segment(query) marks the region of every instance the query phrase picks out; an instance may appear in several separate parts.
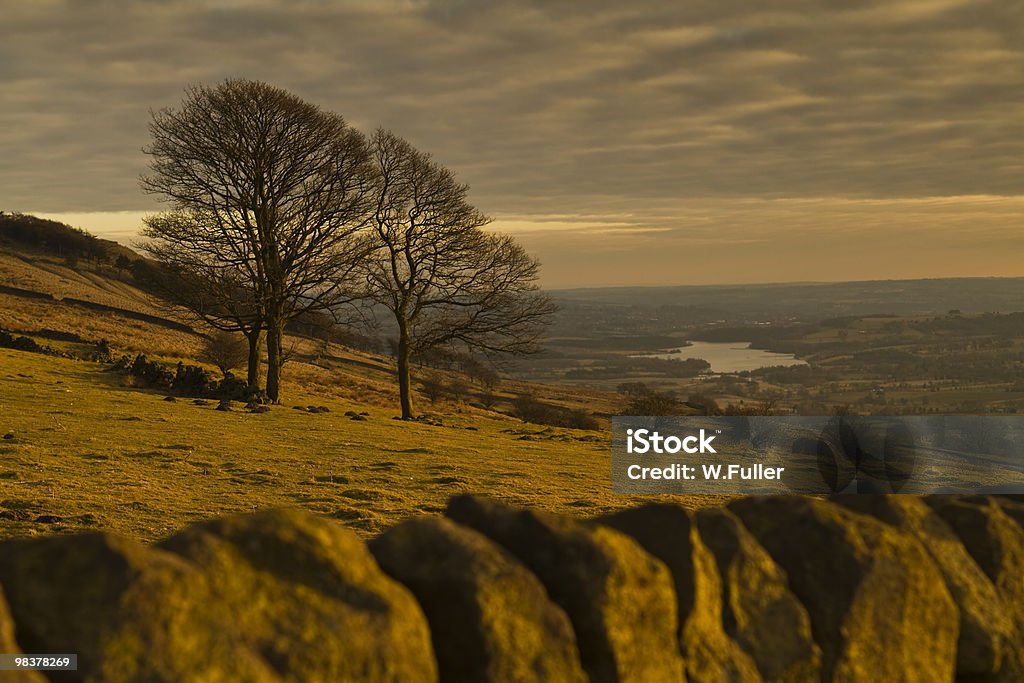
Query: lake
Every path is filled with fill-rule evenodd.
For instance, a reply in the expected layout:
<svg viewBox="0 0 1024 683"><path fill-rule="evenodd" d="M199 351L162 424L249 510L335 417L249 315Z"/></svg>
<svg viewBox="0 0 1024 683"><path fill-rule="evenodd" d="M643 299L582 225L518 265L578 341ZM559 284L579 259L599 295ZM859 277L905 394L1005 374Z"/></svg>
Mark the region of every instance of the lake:
<svg viewBox="0 0 1024 683"><path fill-rule="evenodd" d="M696 342L678 348L678 353L665 353L643 354L649 358L676 359L698 358L706 360L711 366L711 373L734 373L754 370L765 367L807 365L805 361L798 359L791 354L777 353L750 348L750 343L744 342Z"/></svg>

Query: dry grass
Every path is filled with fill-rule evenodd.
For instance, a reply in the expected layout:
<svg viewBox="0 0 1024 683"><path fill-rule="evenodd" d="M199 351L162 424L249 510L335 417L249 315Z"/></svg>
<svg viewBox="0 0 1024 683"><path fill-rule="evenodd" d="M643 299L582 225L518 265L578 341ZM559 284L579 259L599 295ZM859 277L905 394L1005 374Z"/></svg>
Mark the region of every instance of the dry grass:
<svg viewBox="0 0 1024 683"><path fill-rule="evenodd" d="M117 352L131 354L144 352L154 356L170 359L187 359L197 357L203 339L197 336L125 317L114 313L91 311L59 302L31 299L0 293L0 327L20 333L28 333L42 329L74 333L90 341L106 339Z"/></svg>
<svg viewBox="0 0 1024 683"><path fill-rule="evenodd" d="M0 253L0 282L17 287L50 294L59 299L70 297L83 299L106 305L119 307L154 315L162 315L161 308L156 301L141 291L123 282L86 269L84 266L76 270L69 267L59 260L52 257L35 255Z"/></svg>
<svg viewBox="0 0 1024 683"><path fill-rule="evenodd" d="M312 414L277 405L267 414L216 411L213 404L198 406L187 400L164 401L161 395L120 385L120 378L100 365L0 349L0 433L13 432L14 439L0 441L0 537L101 528L148 540L157 539L192 521L223 514L294 504L337 519L366 536L411 515L440 513L450 495L466 492L490 494L514 503L583 515L596 514L639 502L637 498L611 494L608 434L543 428L473 410L444 417L444 427L393 420L396 410L314 392L293 383L286 386L290 405L328 405L330 413ZM687 499L690 505L716 504L718 497ZM370 412L366 421L354 421L344 412Z"/></svg>

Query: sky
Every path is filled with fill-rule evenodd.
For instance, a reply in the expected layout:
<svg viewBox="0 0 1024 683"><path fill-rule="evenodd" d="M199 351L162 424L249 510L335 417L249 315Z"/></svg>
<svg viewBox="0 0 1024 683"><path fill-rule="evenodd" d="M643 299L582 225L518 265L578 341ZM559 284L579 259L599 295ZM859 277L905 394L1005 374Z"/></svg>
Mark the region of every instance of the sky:
<svg viewBox="0 0 1024 683"><path fill-rule="evenodd" d="M960 276L1024 276L1024 2L1013 0L490 0L208 1L0 0L0 209L55 217L104 236L131 243L142 215L162 210L159 200L139 190L150 111L178 105L187 86L241 77L266 81L340 114L360 130L388 127L447 166L470 187L470 201L494 219L490 229L514 234L541 262L544 287L821 281Z"/></svg>

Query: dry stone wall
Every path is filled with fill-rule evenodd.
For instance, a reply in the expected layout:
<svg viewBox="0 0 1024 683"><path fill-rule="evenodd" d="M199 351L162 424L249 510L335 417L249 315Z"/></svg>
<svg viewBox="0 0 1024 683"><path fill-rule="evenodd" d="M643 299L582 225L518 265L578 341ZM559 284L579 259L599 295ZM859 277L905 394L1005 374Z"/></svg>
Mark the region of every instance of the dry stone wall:
<svg viewBox="0 0 1024 683"><path fill-rule="evenodd" d="M632 682L637 681L1024 681L1024 501L1010 497L946 496L751 497L695 513L671 504L651 504L588 520L508 506L494 499L464 495L451 501L444 517L412 518L366 543L335 522L293 510L277 510L198 523L152 547L106 533L10 540L0 543L0 652L78 653L79 671L5 674L3 680L115 682L458 681Z"/></svg>

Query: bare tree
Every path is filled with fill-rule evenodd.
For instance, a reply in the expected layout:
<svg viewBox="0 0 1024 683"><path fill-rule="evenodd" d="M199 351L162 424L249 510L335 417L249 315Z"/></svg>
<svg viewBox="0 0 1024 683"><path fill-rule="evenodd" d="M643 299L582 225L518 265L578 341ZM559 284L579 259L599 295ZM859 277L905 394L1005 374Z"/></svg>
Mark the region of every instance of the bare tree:
<svg viewBox="0 0 1024 683"><path fill-rule="evenodd" d="M246 362L248 358L248 346L245 339L229 331L218 330L206 340L202 351L201 360L208 362L216 366L224 376L233 369Z"/></svg>
<svg viewBox="0 0 1024 683"><path fill-rule="evenodd" d="M180 109L166 109L153 113L150 128L152 143L144 151L149 155L151 172L140 180L144 190L161 196L170 205L174 219L151 219L147 236L169 248L191 250L192 264L202 263L204 276L214 271L230 272L233 281L246 289L266 331L268 364L266 390L272 401L279 401L284 329L289 318L311 309L331 310L352 299L350 276L364 249L364 242L353 237L373 217L371 160L366 139L337 116L282 90L257 81L229 80L215 87L198 86L188 89Z"/></svg>
<svg viewBox="0 0 1024 683"><path fill-rule="evenodd" d="M467 186L457 183L452 173L390 131L377 130L371 141L378 181L373 229L374 251L365 264L370 296L392 314L398 331L397 370L403 419L413 418L410 359L415 353L446 345L487 354L527 354L539 350L538 340L555 305L537 287L539 265L511 237L486 233L482 229L490 220L466 201Z"/></svg>

